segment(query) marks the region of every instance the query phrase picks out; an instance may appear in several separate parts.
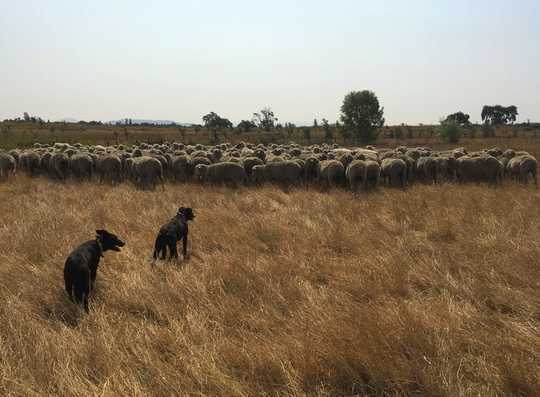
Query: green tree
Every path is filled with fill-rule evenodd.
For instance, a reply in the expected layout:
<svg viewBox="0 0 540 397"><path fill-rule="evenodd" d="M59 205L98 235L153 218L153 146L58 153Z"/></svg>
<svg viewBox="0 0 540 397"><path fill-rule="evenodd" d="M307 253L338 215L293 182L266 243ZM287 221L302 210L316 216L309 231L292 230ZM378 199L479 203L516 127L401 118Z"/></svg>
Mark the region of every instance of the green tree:
<svg viewBox="0 0 540 397"><path fill-rule="evenodd" d="M364 144L374 142L378 135L378 129L384 125L384 108L380 107L378 99L376 95L371 91L365 90L348 93L345 97L341 109L341 120L345 129L359 141Z"/></svg>
<svg viewBox="0 0 540 397"><path fill-rule="evenodd" d="M498 125L502 124L515 123L518 113L517 107L513 105L506 107L500 105L488 106L490 105L485 105L482 110L481 115L482 120L485 124Z"/></svg>
<svg viewBox="0 0 540 397"><path fill-rule="evenodd" d="M219 115L214 112L211 112L202 117L202 119L206 128L213 130L228 128L233 128L233 125L231 121L225 118L220 117Z"/></svg>
<svg viewBox="0 0 540 397"><path fill-rule="evenodd" d="M222 129L230 129L234 127L231 121L225 118L220 117L219 115L214 112L210 112L202 118L206 128L211 131L212 135L212 140L215 145L219 142L218 131Z"/></svg>
<svg viewBox="0 0 540 397"><path fill-rule="evenodd" d="M278 119L275 115L271 108L268 107L263 109L258 113L253 113L253 122L260 128L266 130L264 131L269 131L273 129Z"/></svg>
<svg viewBox="0 0 540 397"><path fill-rule="evenodd" d="M248 120L243 120L237 125L237 129L238 129L244 132L248 132L257 127L256 126L252 121Z"/></svg>
<svg viewBox="0 0 540 397"><path fill-rule="evenodd" d="M464 113L460 111L457 112L452 114L451 114L446 117L445 121L451 122L455 122L456 124L460 126L469 125L470 123L469 118L470 120L470 115Z"/></svg>

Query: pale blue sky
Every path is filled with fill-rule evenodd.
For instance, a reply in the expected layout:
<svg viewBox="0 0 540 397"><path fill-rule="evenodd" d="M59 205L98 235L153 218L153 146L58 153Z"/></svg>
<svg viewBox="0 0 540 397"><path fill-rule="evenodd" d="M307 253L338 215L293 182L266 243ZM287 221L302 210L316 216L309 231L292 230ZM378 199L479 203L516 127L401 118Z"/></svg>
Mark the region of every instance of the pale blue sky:
<svg viewBox="0 0 540 397"><path fill-rule="evenodd" d="M444 115L459 110L471 113L471 120L479 120L482 104L518 105L521 120L540 120L540 1L430 1L294 0L168 1L52 1L0 0L0 119L21 115L24 110L50 120L67 117L108 120L125 117L171 119L183 122L200 122L203 114L213 111L236 122L269 105L282 122L311 123L314 118L336 120L343 97L348 91L367 89L375 91L384 107L387 123L435 123Z"/></svg>

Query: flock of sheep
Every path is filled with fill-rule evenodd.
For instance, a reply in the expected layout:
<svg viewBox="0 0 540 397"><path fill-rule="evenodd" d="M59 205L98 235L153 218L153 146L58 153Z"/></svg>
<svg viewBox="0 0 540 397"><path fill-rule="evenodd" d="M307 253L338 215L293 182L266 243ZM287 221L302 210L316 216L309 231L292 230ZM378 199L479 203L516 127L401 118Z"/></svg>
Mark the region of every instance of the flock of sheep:
<svg viewBox="0 0 540 397"><path fill-rule="evenodd" d="M16 149L6 152L0 151L0 180L6 180L11 174L20 171L32 176L42 175L61 181L71 178L78 180L91 180L96 176L103 182L114 184L129 180L142 189L152 189L167 179L178 182L193 181L203 183L241 185L272 183L287 186L303 184L318 184L324 187L345 186L355 191L359 189L370 190L381 184L404 187L417 181L436 183L440 181L485 182L496 185L501 184L504 178L513 178L526 183L531 178L537 185L537 160L527 152L495 148L470 153L464 148L442 151L436 151L424 147L410 148L402 146L392 149L379 149L369 146L362 148L344 148L334 144L313 145L305 147L292 143L284 145L272 144L268 145L243 143L233 144L224 143L213 146L193 145L172 142L160 144L143 143L132 146L119 145L109 146L57 143L50 145L36 143L31 149Z"/></svg>

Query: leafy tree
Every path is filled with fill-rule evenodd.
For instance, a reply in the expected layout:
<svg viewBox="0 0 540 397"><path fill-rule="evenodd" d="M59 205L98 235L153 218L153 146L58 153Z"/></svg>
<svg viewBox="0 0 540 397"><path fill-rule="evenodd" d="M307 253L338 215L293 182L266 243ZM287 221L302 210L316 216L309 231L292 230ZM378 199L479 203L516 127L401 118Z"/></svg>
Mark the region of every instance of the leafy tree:
<svg viewBox="0 0 540 397"><path fill-rule="evenodd" d="M24 121L26 121L26 122L30 121L30 118L29 113L25 112L23 113Z"/></svg>
<svg viewBox="0 0 540 397"><path fill-rule="evenodd" d="M268 107L263 109L258 113L253 113L253 122L260 128L266 130L264 131L269 131L273 129L278 119L274 114L274 112Z"/></svg>
<svg viewBox="0 0 540 397"><path fill-rule="evenodd" d="M237 128L244 132L248 132L257 127L256 126L252 121L248 120L242 120L239 124L238 122Z"/></svg>
<svg viewBox="0 0 540 397"><path fill-rule="evenodd" d="M378 133L378 129L384 125L384 108L380 107L378 99L376 95L371 91L366 90L362 91L354 91L345 96L341 109L341 119L344 129L354 136L362 143L370 143L376 140Z"/></svg>
<svg viewBox="0 0 540 397"><path fill-rule="evenodd" d="M459 126L469 125L470 123L469 118L470 120L470 115L464 113L460 111L457 112L449 115L448 115L445 120L447 122L453 122Z"/></svg>
<svg viewBox="0 0 540 397"><path fill-rule="evenodd" d="M333 133L330 125L327 119L323 118L322 121L322 126L325 136L325 141L328 143L333 142Z"/></svg>
<svg viewBox="0 0 540 397"><path fill-rule="evenodd" d="M506 107L500 105L488 106L490 105L485 105L482 110L481 115L482 120L485 124L498 125L511 123L515 123L518 113L517 107L513 105Z"/></svg>
<svg viewBox="0 0 540 397"><path fill-rule="evenodd" d="M221 129L229 128L233 128L233 125L231 121L225 118L220 117L219 115L214 112L211 112L206 115L202 117L202 119L206 128L214 130Z"/></svg>

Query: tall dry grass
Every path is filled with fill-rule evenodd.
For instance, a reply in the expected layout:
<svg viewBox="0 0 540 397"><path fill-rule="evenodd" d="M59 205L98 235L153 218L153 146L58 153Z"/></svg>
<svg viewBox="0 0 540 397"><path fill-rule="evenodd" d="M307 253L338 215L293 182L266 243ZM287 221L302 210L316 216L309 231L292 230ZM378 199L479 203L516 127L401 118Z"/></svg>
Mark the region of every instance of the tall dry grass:
<svg viewBox="0 0 540 397"><path fill-rule="evenodd" d="M185 185L168 185L164 191L140 192L127 185L111 188L94 184L58 184L20 177L0 187L0 394L33 396L194 395L244 396L253 395L538 395L540 390L540 192L512 184L496 190L481 186L416 186L406 191L384 189L373 194L356 196L344 191L322 192L297 189L287 193L274 188L232 190ZM91 301L91 313L87 316L67 300L62 277L64 259L76 245L93 237L95 228L107 228L128 242L122 253L107 253L98 271L97 290ZM178 265L162 262L152 269L150 259L155 232L180 206L193 205L197 218L191 229L191 259Z"/></svg>

